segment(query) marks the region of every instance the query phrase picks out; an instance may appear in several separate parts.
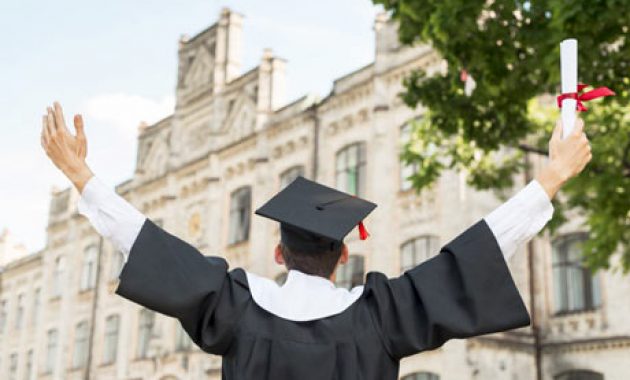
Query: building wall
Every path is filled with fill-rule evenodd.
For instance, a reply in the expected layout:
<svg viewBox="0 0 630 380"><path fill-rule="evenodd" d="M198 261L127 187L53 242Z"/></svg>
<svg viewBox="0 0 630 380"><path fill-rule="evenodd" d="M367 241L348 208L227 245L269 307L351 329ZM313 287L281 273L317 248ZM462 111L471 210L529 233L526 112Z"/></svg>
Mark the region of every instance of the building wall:
<svg viewBox="0 0 630 380"><path fill-rule="evenodd" d="M380 271L392 277L401 274L400 245L420 235L437 235L442 245L501 203L492 193L470 190L460 173L446 172L434 187L420 194L401 188L401 128L409 121L422 116L423 108L408 109L398 96L403 76L421 67L431 74L446 70L444 62L428 46L404 47L398 43L395 26L381 16L375 21L376 47L374 62L335 81L332 92L321 101L309 96L284 104L284 62L265 50L258 67L239 75L241 16L225 9L216 23L196 36L180 40L176 110L174 114L153 125L139 127L137 167L134 175L115 190L165 229L198 247L204 254L225 256L232 267L240 267L273 278L286 271L272 260L273 249L279 238L277 223L253 216L247 241L228 244L230 195L244 185L252 188L252 212L280 189L280 174L295 166L303 166L305 176L335 187L335 157L340 148L362 141L366 149L366 179L364 196L379 205L365 223L373 235L363 242L354 231L345 239L351 253L364 256L366 271ZM0 301L7 300L8 320L0 336L0 378L9 378L10 354L18 353L18 378L24 378L26 355L32 348L37 366L31 378L51 379L80 379L89 371L91 379L220 379L220 359L194 348L179 351L175 343L180 326L172 317L156 316L151 342L145 359L138 357L140 307L115 295L121 257L107 241L103 242L76 209L78 195L73 188L53 193L45 250L5 265L0 278ZM554 316L550 243L546 232L534 241L535 316L541 331L542 369L546 380L566 370L579 368L598 370L608 379L623 379L630 368L630 324L625 320L630 310L630 280L618 273L601 273L603 305L595 311ZM529 327L501 334L448 342L442 348L402 360L401 376L420 371L438 373L441 379L535 379L533 331ZM525 247L508 262L526 305L531 308L529 259ZM26 294L27 316L34 287L42 289L38 320L14 329L16 295ZM73 368L76 327L83 320L93 326L88 364ZM98 280L94 289L78 289L87 247L98 247ZM104 365L105 319L112 315L120 316L116 361ZM52 373L45 370L48 330L58 329L60 343ZM65 286L60 297L50 293L57 257L66 257ZM580 225L567 225L564 232L580 231ZM519 178L514 192L525 183ZM534 172L544 161L535 161Z"/></svg>

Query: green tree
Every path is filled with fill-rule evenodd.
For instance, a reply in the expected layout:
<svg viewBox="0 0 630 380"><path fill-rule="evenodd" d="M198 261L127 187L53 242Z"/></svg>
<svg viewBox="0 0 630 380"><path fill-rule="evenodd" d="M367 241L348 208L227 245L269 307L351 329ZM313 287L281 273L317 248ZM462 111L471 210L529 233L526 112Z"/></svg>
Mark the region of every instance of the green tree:
<svg viewBox="0 0 630 380"><path fill-rule="evenodd" d="M405 44L429 43L448 63L447 73L428 77L420 70L405 78L403 99L410 108L421 104L428 109L426 116L414 125L412 137L402 156L403 161L418 163L419 170L411 179L418 190L431 185L445 169L464 170L471 185L479 189L507 189L515 175L525 169L523 154L547 154L547 140L559 112L549 106L555 99L543 95L559 93L559 41L569 37L577 38L579 43L579 77L582 82L612 88L618 96L588 103L589 112L582 113L593 150L593 159L584 173L570 181L565 187L551 226L556 227L563 222L563 209L574 208L584 215L591 237L585 245L585 259L592 270L611 266L611 256L619 248L622 252L621 265L625 271L630 270L630 100L628 88L630 84L630 5L627 0L542 0L538 1L500 0L372 0L381 5L400 23L399 38ZM477 83L474 93L466 96L460 74L465 69Z"/></svg>

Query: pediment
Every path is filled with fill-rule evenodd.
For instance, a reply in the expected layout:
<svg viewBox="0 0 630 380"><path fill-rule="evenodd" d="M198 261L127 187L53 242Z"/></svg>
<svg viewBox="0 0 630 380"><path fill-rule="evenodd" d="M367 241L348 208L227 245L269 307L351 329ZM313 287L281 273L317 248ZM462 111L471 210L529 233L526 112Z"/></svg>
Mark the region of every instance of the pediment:
<svg viewBox="0 0 630 380"><path fill-rule="evenodd" d="M212 83L214 70L214 57L206 47L202 46L193 55L193 57L188 69L184 75L184 88L192 89L207 85Z"/></svg>
<svg viewBox="0 0 630 380"><path fill-rule="evenodd" d="M229 139L242 137L248 135L254 131L256 118L256 104L251 98L245 94L233 100L227 104L224 117L216 132L222 134L227 134Z"/></svg>

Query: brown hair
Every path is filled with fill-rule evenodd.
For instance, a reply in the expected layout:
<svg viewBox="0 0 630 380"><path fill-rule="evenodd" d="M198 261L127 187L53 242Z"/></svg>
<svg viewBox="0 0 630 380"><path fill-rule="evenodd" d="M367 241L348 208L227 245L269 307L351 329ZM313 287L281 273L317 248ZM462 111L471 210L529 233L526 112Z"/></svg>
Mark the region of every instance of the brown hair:
<svg viewBox="0 0 630 380"><path fill-rule="evenodd" d="M281 253L284 259L286 267L290 270L292 269L297 270L306 274L319 276L329 278L334 271L342 253L344 244L341 244L331 250L327 250L315 253L306 252L302 252L292 249L283 243L280 243Z"/></svg>

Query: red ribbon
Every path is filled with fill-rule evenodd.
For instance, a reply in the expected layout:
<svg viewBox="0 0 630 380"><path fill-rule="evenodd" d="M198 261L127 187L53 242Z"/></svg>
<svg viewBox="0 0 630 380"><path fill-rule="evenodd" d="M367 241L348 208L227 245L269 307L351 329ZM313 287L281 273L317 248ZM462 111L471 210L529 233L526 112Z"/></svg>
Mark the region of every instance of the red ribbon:
<svg viewBox="0 0 630 380"><path fill-rule="evenodd" d="M613 91L606 87L601 87L582 93L583 89L590 85L580 83L578 86L578 92L572 93L565 93L558 96L557 99L558 107L561 108L562 106L562 101L565 99L573 99L577 100L577 111L587 111L587 109L582 102L602 97L613 96L616 94Z"/></svg>
<svg viewBox="0 0 630 380"><path fill-rule="evenodd" d="M360 239L362 240L366 240L370 235L366 229L362 221L358 224Z"/></svg>

